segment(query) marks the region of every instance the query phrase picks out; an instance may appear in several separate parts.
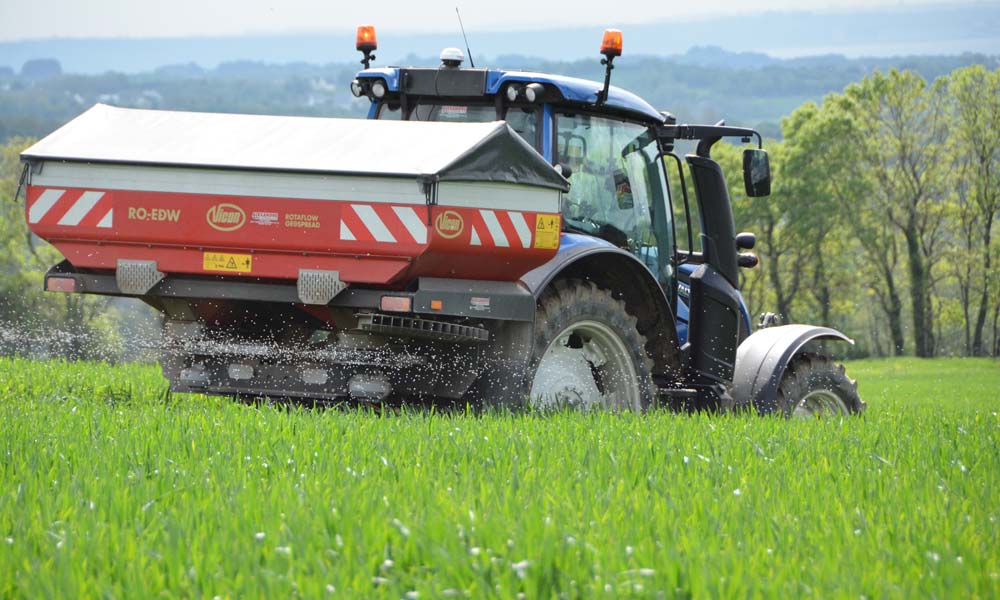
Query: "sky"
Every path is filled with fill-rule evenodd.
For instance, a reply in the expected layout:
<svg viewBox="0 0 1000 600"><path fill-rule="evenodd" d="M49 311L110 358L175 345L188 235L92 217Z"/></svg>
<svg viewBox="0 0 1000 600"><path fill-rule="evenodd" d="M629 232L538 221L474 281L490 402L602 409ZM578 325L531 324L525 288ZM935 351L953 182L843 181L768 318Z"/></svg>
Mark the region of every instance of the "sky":
<svg viewBox="0 0 1000 600"><path fill-rule="evenodd" d="M505 0L501 2L463 2L459 0L363 0L359 1L255 0L36 0L24 3L13 0L0 0L0 41L55 38L134 37L171 37L290 32L349 31L359 24L370 23L387 32L434 32L455 29L455 6L459 4L467 31L544 29L548 27L595 26L609 27L673 19L682 20L771 11L845 11L865 7L916 7L930 5L969 4L969 0L731 0L639 0L548 2L533 0ZM616 8L609 14L609 4Z"/></svg>

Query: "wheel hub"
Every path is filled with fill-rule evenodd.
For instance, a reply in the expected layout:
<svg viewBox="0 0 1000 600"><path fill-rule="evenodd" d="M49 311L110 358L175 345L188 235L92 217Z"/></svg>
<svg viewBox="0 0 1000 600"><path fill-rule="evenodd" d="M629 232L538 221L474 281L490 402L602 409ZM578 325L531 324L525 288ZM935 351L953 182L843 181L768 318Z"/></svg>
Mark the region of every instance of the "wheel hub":
<svg viewBox="0 0 1000 600"><path fill-rule="evenodd" d="M842 399L832 391L824 389L809 391L796 406L792 414L792 417L803 418L843 415L845 416L851 413Z"/></svg>
<svg viewBox="0 0 1000 600"><path fill-rule="evenodd" d="M530 394L530 402L534 407L543 409L568 408L587 410L596 409L627 410L638 406L640 393L635 369L628 350L617 334L605 324L595 321L582 321L571 325L557 335L544 353L536 371Z"/></svg>

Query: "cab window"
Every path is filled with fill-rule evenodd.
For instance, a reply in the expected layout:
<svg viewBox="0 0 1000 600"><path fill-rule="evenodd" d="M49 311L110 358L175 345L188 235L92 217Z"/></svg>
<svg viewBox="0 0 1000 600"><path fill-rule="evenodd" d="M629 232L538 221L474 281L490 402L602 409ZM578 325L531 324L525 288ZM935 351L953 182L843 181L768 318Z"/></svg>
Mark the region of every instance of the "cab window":
<svg viewBox="0 0 1000 600"><path fill-rule="evenodd" d="M685 167L671 156L664 156L664 165L673 199L671 206L675 230L677 250L683 253L684 260L689 260L690 253L698 253L702 252L701 239L701 221L698 203L696 201L691 177L681 177L681 170ZM682 182L687 185L686 193L682 186Z"/></svg>
<svg viewBox="0 0 1000 600"><path fill-rule="evenodd" d="M497 120L495 107L490 105L449 104L439 103L418 103L412 109L409 119L417 121L466 122L488 122Z"/></svg>
<svg viewBox="0 0 1000 600"><path fill-rule="evenodd" d="M568 229L600 237L632 253L664 282L671 277L672 229L662 163L659 158L659 148L653 133L643 125L582 113L563 113L556 116L557 160L570 170L570 190L564 205L564 221Z"/></svg>
<svg viewBox="0 0 1000 600"><path fill-rule="evenodd" d="M524 107L512 106L506 112L505 119L511 128L538 151L541 153L539 129L539 110L534 107Z"/></svg>
<svg viewBox="0 0 1000 600"><path fill-rule="evenodd" d="M483 103L475 104L460 101L454 102L434 100L434 101L419 100L409 108L408 120L447 122L488 122L500 120L495 105ZM539 110L537 106L515 106L508 107L504 118L515 132L541 153L539 118ZM382 101L379 107L376 118L382 120L400 120L404 118L399 101Z"/></svg>

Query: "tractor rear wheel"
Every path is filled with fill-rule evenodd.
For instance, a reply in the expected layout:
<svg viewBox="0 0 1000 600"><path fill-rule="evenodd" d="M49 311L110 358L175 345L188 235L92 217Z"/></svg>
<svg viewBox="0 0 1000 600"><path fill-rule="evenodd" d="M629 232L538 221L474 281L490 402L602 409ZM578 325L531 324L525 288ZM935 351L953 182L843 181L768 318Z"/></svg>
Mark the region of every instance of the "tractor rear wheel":
<svg viewBox="0 0 1000 600"><path fill-rule="evenodd" d="M655 389L651 375L652 363L645 351L646 340L637 330L635 317L627 312L623 301L614 298L610 291L582 280L563 280L555 283L539 300L534 329L533 349L529 370L528 407L544 410L562 409L626 411L641 411L652 406Z"/></svg>
<svg viewBox="0 0 1000 600"><path fill-rule="evenodd" d="M777 408L787 417L802 418L860 414L866 409L866 403L862 401L857 392L857 382L848 378L843 365L835 363L828 357L820 354L801 354L793 358L785 372L777 392Z"/></svg>

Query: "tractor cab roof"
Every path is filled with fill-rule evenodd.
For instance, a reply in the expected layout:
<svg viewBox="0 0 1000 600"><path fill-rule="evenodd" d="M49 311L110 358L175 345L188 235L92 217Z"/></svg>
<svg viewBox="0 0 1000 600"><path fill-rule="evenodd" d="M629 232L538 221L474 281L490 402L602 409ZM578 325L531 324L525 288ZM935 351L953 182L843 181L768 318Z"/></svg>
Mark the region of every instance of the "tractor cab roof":
<svg viewBox="0 0 1000 600"><path fill-rule="evenodd" d="M546 91L546 102L582 107L597 107L598 95L602 88L602 83L573 77L525 71L491 69L424 68L383 67L366 69L358 73L357 80L385 80L386 93L396 95L402 93L422 96L463 97L470 98L474 97L493 98L503 93L512 85L542 84ZM607 98L600 106L599 110L655 124L664 123L664 116L652 106L635 94L615 86L610 86Z"/></svg>

